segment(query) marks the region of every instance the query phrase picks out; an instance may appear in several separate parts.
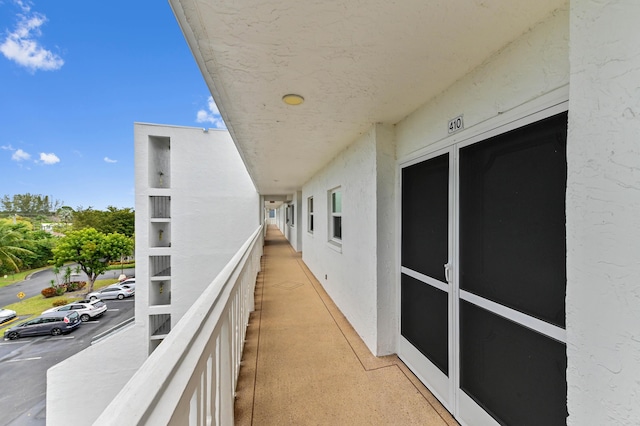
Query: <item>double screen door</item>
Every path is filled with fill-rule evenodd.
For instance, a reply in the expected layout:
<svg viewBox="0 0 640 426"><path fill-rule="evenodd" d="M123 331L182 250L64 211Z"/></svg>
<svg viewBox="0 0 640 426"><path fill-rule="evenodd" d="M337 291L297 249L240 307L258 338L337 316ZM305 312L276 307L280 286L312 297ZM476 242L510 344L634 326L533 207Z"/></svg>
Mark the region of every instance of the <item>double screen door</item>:
<svg viewBox="0 0 640 426"><path fill-rule="evenodd" d="M400 332L398 354L460 422L467 425L553 425L566 424L566 344L565 319L566 263L565 195L567 174L566 151L567 115L565 111L485 139L456 145L402 165L401 174L401 223Z"/></svg>

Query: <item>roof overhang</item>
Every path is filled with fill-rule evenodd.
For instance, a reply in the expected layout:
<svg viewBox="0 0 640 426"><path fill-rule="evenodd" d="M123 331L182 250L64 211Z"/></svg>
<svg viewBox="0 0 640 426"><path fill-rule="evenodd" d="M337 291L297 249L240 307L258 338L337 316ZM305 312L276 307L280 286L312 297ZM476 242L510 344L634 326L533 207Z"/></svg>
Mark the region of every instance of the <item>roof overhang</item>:
<svg viewBox="0 0 640 426"><path fill-rule="evenodd" d="M408 1L370 0L366 2L326 0L319 1L257 0L169 0L179 23L235 143L259 192L272 195L293 193L374 123L396 123L468 73L565 3L565 0L516 1L512 0L438 0ZM304 97L304 103L294 106L283 103L282 97L290 92Z"/></svg>

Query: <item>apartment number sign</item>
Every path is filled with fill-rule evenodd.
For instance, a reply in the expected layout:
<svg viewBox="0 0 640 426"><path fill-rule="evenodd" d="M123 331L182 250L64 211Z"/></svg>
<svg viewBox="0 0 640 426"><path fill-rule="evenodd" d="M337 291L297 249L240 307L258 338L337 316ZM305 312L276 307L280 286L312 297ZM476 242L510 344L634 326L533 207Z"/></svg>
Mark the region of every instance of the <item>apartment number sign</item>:
<svg viewBox="0 0 640 426"><path fill-rule="evenodd" d="M460 115L448 121L448 133L451 134L464 129L463 115Z"/></svg>

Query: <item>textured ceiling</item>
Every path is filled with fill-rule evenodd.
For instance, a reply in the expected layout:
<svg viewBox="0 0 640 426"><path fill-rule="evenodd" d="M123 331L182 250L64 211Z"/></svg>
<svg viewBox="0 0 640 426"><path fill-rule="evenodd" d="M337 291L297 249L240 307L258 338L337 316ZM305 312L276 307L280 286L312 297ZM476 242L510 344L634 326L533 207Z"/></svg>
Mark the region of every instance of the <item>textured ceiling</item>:
<svg viewBox="0 0 640 426"><path fill-rule="evenodd" d="M302 1L280 0L169 0L208 85L259 192L263 194L290 194L299 189L308 179L374 123L396 123L470 71L564 3L564 0L397 0L316 0ZM287 93L300 93L306 100L301 106L288 106L280 100Z"/></svg>

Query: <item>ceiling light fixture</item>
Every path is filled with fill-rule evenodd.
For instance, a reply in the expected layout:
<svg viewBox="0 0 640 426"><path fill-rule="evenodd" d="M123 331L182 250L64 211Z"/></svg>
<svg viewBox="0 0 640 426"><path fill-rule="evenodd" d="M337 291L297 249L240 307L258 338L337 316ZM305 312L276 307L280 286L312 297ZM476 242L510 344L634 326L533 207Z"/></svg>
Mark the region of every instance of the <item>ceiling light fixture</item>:
<svg viewBox="0 0 640 426"><path fill-rule="evenodd" d="M289 105L299 105L303 103L305 99L301 96L296 94L287 94L282 97L283 102Z"/></svg>

